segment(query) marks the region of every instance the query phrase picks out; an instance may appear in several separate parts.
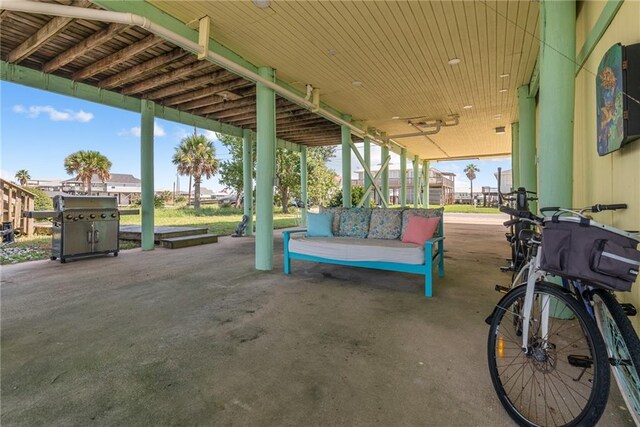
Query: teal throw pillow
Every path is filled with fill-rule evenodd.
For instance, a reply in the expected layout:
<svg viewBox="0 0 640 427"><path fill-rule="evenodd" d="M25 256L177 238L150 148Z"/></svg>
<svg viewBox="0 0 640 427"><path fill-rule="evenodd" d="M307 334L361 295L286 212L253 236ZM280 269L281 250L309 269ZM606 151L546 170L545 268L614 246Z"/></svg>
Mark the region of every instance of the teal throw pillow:
<svg viewBox="0 0 640 427"><path fill-rule="evenodd" d="M317 214L311 213L307 213L307 237L333 237L332 228L333 217L333 213L326 212L328 213L321 213Z"/></svg>

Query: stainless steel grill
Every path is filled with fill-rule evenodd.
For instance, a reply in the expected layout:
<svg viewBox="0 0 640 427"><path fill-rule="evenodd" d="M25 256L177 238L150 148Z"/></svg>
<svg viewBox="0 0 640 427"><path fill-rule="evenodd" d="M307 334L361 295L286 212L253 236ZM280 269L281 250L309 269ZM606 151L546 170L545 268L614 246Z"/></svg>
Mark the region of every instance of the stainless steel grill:
<svg viewBox="0 0 640 427"><path fill-rule="evenodd" d="M59 195L54 197L54 211L33 211L25 212L25 216L36 219L42 219L51 218L53 222L51 260L59 259L62 264L69 258L112 253L117 257L119 250L119 230L120 214L136 214L137 210L118 211L116 196L81 196Z"/></svg>

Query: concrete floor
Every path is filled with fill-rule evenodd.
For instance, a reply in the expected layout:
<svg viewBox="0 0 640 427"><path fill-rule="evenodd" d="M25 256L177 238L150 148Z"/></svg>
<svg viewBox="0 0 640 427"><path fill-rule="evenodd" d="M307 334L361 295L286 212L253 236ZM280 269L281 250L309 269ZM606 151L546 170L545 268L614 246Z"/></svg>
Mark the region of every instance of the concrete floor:
<svg viewBox="0 0 640 427"><path fill-rule="evenodd" d="M1 425L75 424L142 425L373 425L496 426L513 425L495 395L486 366L486 317L499 298L493 284L509 279L497 270L508 253L502 226L472 224L447 222L446 278L434 280L434 298L425 299L419 276L293 261L293 275L282 274L282 239L277 234L274 271L255 272L253 239L222 238L218 244L176 250L124 251L116 258L110 256L66 263L40 261L3 267L1 294ZM632 424L615 390L600 425L620 426Z"/></svg>

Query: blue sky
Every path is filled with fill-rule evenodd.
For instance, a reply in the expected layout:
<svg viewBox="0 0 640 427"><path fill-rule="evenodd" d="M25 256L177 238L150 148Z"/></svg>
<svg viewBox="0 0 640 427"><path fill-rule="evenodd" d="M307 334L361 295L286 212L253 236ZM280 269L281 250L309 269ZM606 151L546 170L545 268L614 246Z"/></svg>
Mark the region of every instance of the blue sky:
<svg viewBox="0 0 640 427"><path fill-rule="evenodd" d="M140 178L140 151L139 146L140 118L139 114L1 81L0 86L0 128L1 150L0 173L4 179L13 180L16 170L27 169L33 179L66 179L71 177L64 171L63 163L66 156L78 150L98 150L112 161L111 173L128 173ZM176 178L176 168L171 162L172 153L182 138L194 132L194 128L167 121L156 119L155 140L155 190L172 189ZM510 169L510 158L484 160L468 160L448 162L433 162L432 166L444 171L457 173L456 186L458 190L468 189L468 182L462 171L467 163L474 162L481 170L474 184L474 189L484 185L497 186L493 173L499 168ZM218 159L229 160L229 154L216 139L214 143ZM203 182L205 187L215 190L222 189L217 176ZM340 172L341 154L338 147L337 156L329 165ZM380 152L379 147L372 147L372 164L379 164ZM187 190L188 177L180 177L180 189ZM211 140L215 139L215 133L198 129L198 133L205 133ZM399 157L392 154L392 167L399 165ZM358 170L358 162L352 154L352 170Z"/></svg>

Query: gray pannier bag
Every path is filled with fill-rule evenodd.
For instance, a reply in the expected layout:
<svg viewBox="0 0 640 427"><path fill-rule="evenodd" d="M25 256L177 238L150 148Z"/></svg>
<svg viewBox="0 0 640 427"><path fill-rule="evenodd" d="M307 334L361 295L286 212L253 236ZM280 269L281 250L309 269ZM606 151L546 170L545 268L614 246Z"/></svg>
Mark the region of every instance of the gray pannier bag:
<svg viewBox="0 0 640 427"><path fill-rule="evenodd" d="M543 236L541 269L571 279L578 279L592 285L618 291L629 291L637 278L640 267L640 252L636 249L640 240L631 234L613 230L609 227L590 220L573 217L555 217L551 220L546 220L543 230Z"/></svg>

